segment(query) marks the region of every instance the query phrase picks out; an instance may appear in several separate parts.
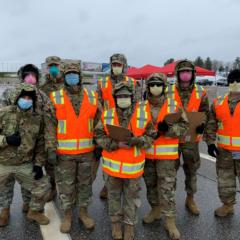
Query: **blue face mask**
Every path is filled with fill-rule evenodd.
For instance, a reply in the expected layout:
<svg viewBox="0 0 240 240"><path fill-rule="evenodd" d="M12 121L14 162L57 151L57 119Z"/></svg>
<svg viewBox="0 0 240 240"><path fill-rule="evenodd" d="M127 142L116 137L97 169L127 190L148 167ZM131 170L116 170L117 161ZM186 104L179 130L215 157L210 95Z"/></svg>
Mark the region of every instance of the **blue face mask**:
<svg viewBox="0 0 240 240"><path fill-rule="evenodd" d="M66 74L65 77L65 81L69 86L73 86L78 84L80 81L79 74L75 73L68 73L70 74Z"/></svg>
<svg viewBox="0 0 240 240"><path fill-rule="evenodd" d="M20 109L25 110L26 110L30 109L33 105L33 101L34 100L30 99L19 98L17 102L18 105Z"/></svg>
<svg viewBox="0 0 240 240"><path fill-rule="evenodd" d="M59 68L55 65L51 65L53 66L50 66L49 71L50 75L54 78L58 77L57 76L60 72Z"/></svg>

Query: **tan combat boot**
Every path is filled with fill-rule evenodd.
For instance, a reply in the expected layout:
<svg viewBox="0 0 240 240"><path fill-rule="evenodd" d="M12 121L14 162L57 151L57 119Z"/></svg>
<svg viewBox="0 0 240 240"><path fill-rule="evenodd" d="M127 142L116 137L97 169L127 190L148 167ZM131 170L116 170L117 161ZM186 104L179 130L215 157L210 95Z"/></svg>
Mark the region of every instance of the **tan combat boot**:
<svg viewBox="0 0 240 240"><path fill-rule="evenodd" d="M4 227L4 226L8 225L9 221L10 212L10 208L4 208L1 210L0 217L0 227Z"/></svg>
<svg viewBox="0 0 240 240"><path fill-rule="evenodd" d="M161 211L161 207L159 206L153 206L151 210L148 214L144 216L143 221L144 223L149 224L155 221L155 220L159 220L160 219L162 214Z"/></svg>
<svg viewBox="0 0 240 240"><path fill-rule="evenodd" d="M185 205L190 212L195 215L199 215L200 213L200 211L197 205L194 200L192 195L187 195L185 203Z"/></svg>
<svg viewBox="0 0 240 240"><path fill-rule="evenodd" d="M166 217L164 226L169 235L170 239L175 240L179 240L180 238L180 233L177 228L175 222L175 218L173 217Z"/></svg>
<svg viewBox="0 0 240 240"><path fill-rule="evenodd" d="M135 233L134 232L134 225L124 224L124 240L133 240L134 238Z"/></svg>
<svg viewBox="0 0 240 240"><path fill-rule="evenodd" d="M234 212L233 204L232 203L230 204L225 204L227 203L224 204L220 207L216 209L214 213L215 213L215 216L220 217L227 217L228 215L232 215Z"/></svg>
<svg viewBox="0 0 240 240"><path fill-rule="evenodd" d="M117 223L112 223L112 236L114 240L121 240L122 238L122 234L121 223L119 222L115 222Z"/></svg>
<svg viewBox="0 0 240 240"><path fill-rule="evenodd" d="M94 220L88 215L87 208L85 207L81 207L79 210L79 216L80 222L81 220L83 224L86 229L89 230L93 229L95 224Z"/></svg>
<svg viewBox="0 0 240 240"><path fill-rule="evenodd" d="M64 217L61 223L60 230L63 233L69 233L71 229L72 219L72 210L70 209L66 210L64 213Z"/></svg>
<svg viewBox="0 0 240 240"><path fill-rule="evenodd" d="M23 203L22 208L22 212L27 213L29 209L29 203Z"/></svg>
<svg viewBox="0 0 240 240"><path fill-rule="evenodd" d="M103 199L108 199L108 193L106 185L105 184L101 191L99 195L100 198Z"/></svg>
<svg viewBox="0 0 240 240"><path fill-rule="evenodd" d="M38 211L34 211L30 209L29 210L27 216L28 219L32 221L36 221L37 223L41 225L45 225L49 224L50 221L49 220L44 214Z"/></svg>

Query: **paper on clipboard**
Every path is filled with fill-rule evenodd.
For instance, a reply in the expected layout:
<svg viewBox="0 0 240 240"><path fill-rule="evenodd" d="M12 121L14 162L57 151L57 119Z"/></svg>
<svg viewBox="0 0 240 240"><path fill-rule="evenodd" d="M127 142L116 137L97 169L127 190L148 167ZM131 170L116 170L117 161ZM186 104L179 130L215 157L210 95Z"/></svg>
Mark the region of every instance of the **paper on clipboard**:
<svg viewBox="0 0 240 240"><path fill-rule="evenodd" d="M196 127L200 125L206 121L206 114L203 112L186 112L187 117L189 122L189 129L186 135L182 138L180 138L180 142L182 143L187 142L195 142L196 136L197 138Z"/></svg>
<svg viewBox="0 0 240 240"><path fill-rule="evenodd" d="M107 124L106 126L108 130L110 137L115 140L124 142L128 140L132 135L132 133L129 129L119 126Z"/></svg>

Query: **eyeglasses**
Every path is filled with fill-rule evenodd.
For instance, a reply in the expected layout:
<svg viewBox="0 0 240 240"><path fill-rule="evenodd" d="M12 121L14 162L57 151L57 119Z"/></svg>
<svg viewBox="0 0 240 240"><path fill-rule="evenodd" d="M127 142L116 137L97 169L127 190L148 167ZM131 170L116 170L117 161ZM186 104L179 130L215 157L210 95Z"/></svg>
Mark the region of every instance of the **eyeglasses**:
<svg viewBox="0 0 240 240"><path fill-rule="evenodd" d="M159 87L164 85L160 83L151 83L147 86L152 87L156 86Z"/></svg>

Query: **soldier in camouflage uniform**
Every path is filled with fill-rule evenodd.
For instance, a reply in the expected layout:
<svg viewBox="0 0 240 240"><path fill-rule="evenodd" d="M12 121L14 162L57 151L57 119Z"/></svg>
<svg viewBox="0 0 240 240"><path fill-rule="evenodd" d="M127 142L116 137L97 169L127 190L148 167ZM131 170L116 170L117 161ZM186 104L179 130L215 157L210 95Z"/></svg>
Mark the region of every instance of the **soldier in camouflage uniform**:
<svg viewBox="0 0 240 240"><path fill-rule="evenodd" d="M42 115L44 123L44 130L45 150L47 153L47 158L52 159L56 159L56 154L55 152L57 144L56 137L56 125L57 123L53 121L55 114L54 109L50 100L45 93L42 92L39 88L40 71L35 65L31 64L26 64L19 69L18 74L20 82L23 82L31 86L35 86L36 90L36 101L35 105L36 111ZM23 200L23 212L27 212L29 207L29 203L31 198L31 194L28 190L21 187L22 194ZM4 92L4 96L3 105L5 106L13 104L11 101L15 93L14 89L8 89ZM48 201L52 199L53 194L51 193L49 197ZM11 185L15 184L9 181L9 184Z"/></svg>
<svg viewBox="0 0 240 240"><path fill-rule="evenodd" d="M95 135L96 141L103 149L103 171L108 175L107 180L109 207L109 213L112 223L112 235L114 239L122 239L121 221L123 217L124 225L124 239L129 240L134 238L134 226L137 220L137 210L140 206L140 200L139 196L140 186L140 176L133 177L132 175L121 177L124 170L109 172L108 168L105 162L107 157L105 159L106 154L114 154L121 157L123 161L129 157L131 158L131 152L133 148L139 149L148 148L152 142L152 137L156 137L156 132L151 122L151 115L149 109L144 110L149 120L145 124L145 132L142 136L132 137L126 142L117 141L111 138L106 131L105 124L105 118L111 111L116 112L116 116L118 119L119 125L126 128L131 125L132 129L135 124L132 119L138 106L146 103L137 104L134 98L134 90L133 86L126 82L120 82L115 85L113 94L116 104L112 109L106 110L102 113L102 120L97 125L95 129ZM125 148L129 149L127 156L118 151L124 151ZM110 168L115 166L116 161L112 159L112 165L110 162ZM123 195L123 206L121 203L121 198ZM129 162L129 169L131 164ZM120 164L124 166L124 163Z"/></svg>
<svg viewBox="0 0 240 240"><path fill-rule="evenodd" d="M208 98L205 91L202 87L195 84L196 72L195 67L191 61L185 60L181 60L176 64L175 68L176 84L171 87L169 85L169 94L172 94L170 89L175 88L175 100L179 101L185 111L190 112L205 112L207 117L209 110L209 103ZM195 143L190 143L187 139L179 144L179 152L183 159L183 167L185 174L185 189L187 193L185 204L187 208L191 213L195 215L199 215L200 211L194 199L194 195L197 190L197 170L199 169L200 165L199 144L197 138ZM206 122L196 127L196 133L199 134L198 136L203 133ZM180 157L179 159L179 167L180 165Z"/></svg>
<svg viewBox="0 0 240 240"><path fill-rule="evenodd" d="M41 89L48 97L52 91L54 91L58 90L62 87L63 83L63 68L64 66L59 57L55 56L50 56L46 58L45 62L47 66L47 70L48 72L45 76L45 82L43 86L41 86Z"/></svg>
<svg viewBox="0 0 240 240"><path fill-rule="evenodd" d="M96 160L93 151L94 151L93 138L93 125L96 112L90 113L94 115L89 117L89 113L93 107L97 109L97 94L94 92L83 88L82 83L82 77L80 63L74 62L67 62L64 67L64 87L57 91L51 93L50 97L56 109L56 116L58 123L58 129L57 133L58 143L58 147L57 151L58 155L57 161L52 163L55 164L55 175L58 188L61 208L64 212L64 217L61 224L60 229L61 232L66 233L70 231L72 219L72 209L76 203L79 208L79 218L87 230L88 229L93 229L95 224L93 219L88 215L87 208L90 202L92 194L92 168L93 164ZM78 143L76 147L67 147L73 140L77 139ZM85 122L88 122L88 126L85 126ZM92 133L92 138L89 137Z"/></svg>
<svg viewBox="0 0 240 240"><path fill-rule="evenodd" d="M154 145L149 149L146 150L146 161L144 169L144 178L147 189L147 198L152 208L150 212L144 217L143 222L146 223L151 223L155 220L160 219L162 213L165 217L165 227L168 232L171 239L180 239L180 234L175 224L176 208L175 203L176 181L176 161L178 158L178 137L182 136L187 133L188 123L183 119L181 119L177 122L171 125L167 124L165 120L159 120L166 110L166 104L168 104L169 109L169 113L174 113L180 110L177 102L172 99L168 99L165 92L166 88L166 76L163 74L152 74L146 81L148 101L149 101L153 124L157 127L159 133ZM161 153L160 155L156 155L153 149L156 144L156 149L160 149L159 146L162 146L165 153L168 149L168 154ZM173 145L175 145L175 149L171 150ZM162 138L165 135L168 139Z"/></svg>
<svg viewBox="0 0 240 240"><path fill-rule="evenodd" d="M59 57L55 56L50 56L46 58L45 62L47 66L48 73L45 76L45 84L40 88L49 98L51 91L56 91L62 88L63 86L63 63L61 63L61 59ZM50 200L54 199L54 198L56 194L56 186L54 172L54 166L47 162L45 168L47 173L50 177L50 181L52 186L52 190L51 195L49 199Z"/></svg>
<svg viewBox="0 0 240 240"><path fill-rule="evenodd" d="M99 79L98 84L98 89L99 103L101 104L102 108L106 109L110 107L112 107L110 102L110 98L112 98L112 90L116 84L123 81L127 81L134 85L135 86L134 93L137 97L133 100L135 101L140 99L140 90L136 80L127 77L126 75L128 68L127 60L125 56L122 54L113 54L110 58L110 67L111 69L110 74L107 78ZM100 194L100 198L105 199L107 198L107 191L106 184L101 191ZM101 149L97 149L98 151L97 153L99 160L101 156L101 153L100 155ZM95 173L96 171L97 173L97 167L96 169Z"/></svg>
<svg viewBox="0 0 240 240"><path fill-rule="evenodd" d="M239 143L240 139L239 120L240 114L239 110L240 104L240 70L233 70L228 76L229 91L226 95L220 96L216 99L215 99L210 111L209 117L204 136L208 146L208 151L209 155L216 158L216 167L218 183L218 191L220 199L223 205L215 210L215 215L219 217L224 217L234 213L234 205L236 202L236 176L240 182L240 152ZM217 142L218 147L216 147L215 142Z"/></svg>
<svg viewBox="0 0 240 240"><path fill-rule="evenodd" d="M50 188L49 177L43 175L42 166L44 165L46 157L45 155L43 131L43 119L41 113L38 112L36 108L36 91L34 87L27 84L20 84L11 95L11 99L12 105L1 108L0 113L0 146L1 150L0 155L0 206L2 209L0 216L0 226L7 226L10 213L10 207L13 197L14 185L15 179L25 189L31 192L32 196L28 213L27 218L31 220L34 220L40 224L45 225L49 223L48 218L42 213L47 195L50 193Z"/></svg>

